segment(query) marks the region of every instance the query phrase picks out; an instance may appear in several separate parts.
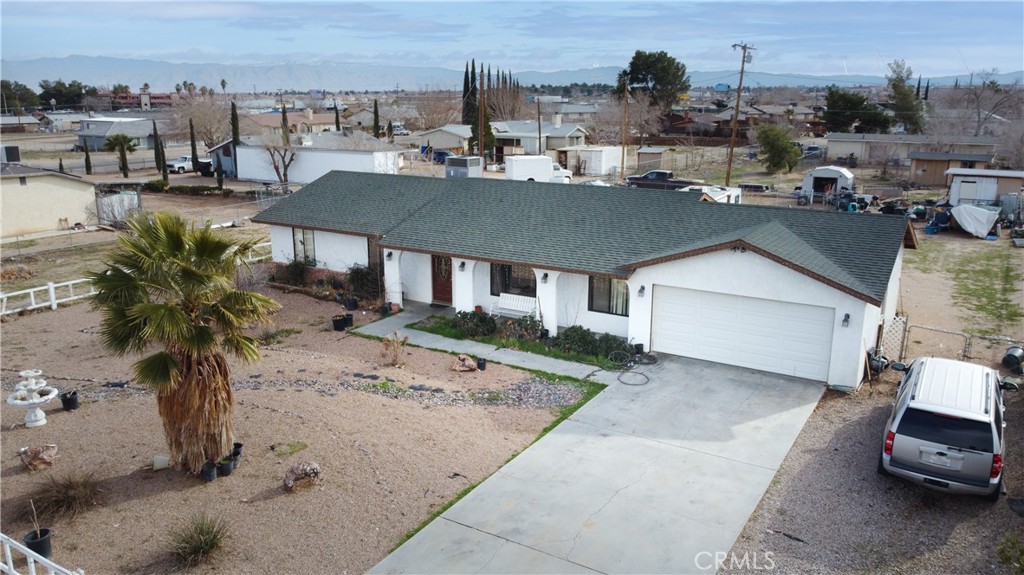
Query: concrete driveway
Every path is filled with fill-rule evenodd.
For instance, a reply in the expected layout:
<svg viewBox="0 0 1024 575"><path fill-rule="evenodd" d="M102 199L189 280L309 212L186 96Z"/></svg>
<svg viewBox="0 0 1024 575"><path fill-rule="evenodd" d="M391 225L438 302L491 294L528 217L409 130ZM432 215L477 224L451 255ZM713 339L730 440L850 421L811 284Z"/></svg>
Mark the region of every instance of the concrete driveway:
<svg viewBox="0 0 1024 575"><path fill-rule="evenodd" d="M658 365L640 368L651 380L645 385L613 384L566 421L510 462L372 569L371 573L695 573L716 572L716 560L731 560L726 556L823 392L822 383L677 357L662 356ZM746 558L748 568L768 558Z"/></svg>

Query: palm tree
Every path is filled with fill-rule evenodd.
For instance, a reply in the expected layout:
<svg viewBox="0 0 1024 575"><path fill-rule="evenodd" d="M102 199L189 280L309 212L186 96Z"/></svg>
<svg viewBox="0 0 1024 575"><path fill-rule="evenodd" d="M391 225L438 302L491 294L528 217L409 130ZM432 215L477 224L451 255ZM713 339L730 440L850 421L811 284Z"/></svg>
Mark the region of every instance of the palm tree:
<svg viewBox="0 0 1024 575"><path fill-rule="evenodd" d="M134 153L136 149L131 137L125 134L116 134L107 138L103 149L108 152L117 152L119 160L119 168L124 178L129 178L127 154Z"/></svg>
<svg viewBox="0 0 1024 575"><path fill-rule="evenodd" d="M133 363L134 380L157 389L157 404L174 467L197 473L208 459L218 460L231 451L234 440L232 418L234 404L226 352L249 362L260 359L256 340L242 333L249 324L261 322L281 306L266 296L236 288L235 279L241 259L253 249L256 241L234 242L207 225L190 224L174 213L136 214L128 222L129 231L119 236L117 246L103 263L106 269L88 274L97 289L93 304L101 313L101 338L105 347L120 356L147 352L155 346L161 349Z"/></svg>

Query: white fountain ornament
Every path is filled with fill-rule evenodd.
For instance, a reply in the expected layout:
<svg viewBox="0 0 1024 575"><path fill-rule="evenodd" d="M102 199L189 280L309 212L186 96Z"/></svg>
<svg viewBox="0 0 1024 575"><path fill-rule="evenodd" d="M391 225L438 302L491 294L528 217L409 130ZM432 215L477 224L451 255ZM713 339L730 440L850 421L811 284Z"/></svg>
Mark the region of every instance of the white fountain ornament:
<svg viewBox="0 0 1024 575"><path fill-rule="evenodd" d="M48 386L46 380L39 377L43 371L36 369L20 371L19 375L24 379L16 385L15 391L8 396L7 403L16 407L26 408L25 423L26 427L38 427L46 424L46 416L40 406L48 402L57 396L59 392L57 388Z"/></svg>

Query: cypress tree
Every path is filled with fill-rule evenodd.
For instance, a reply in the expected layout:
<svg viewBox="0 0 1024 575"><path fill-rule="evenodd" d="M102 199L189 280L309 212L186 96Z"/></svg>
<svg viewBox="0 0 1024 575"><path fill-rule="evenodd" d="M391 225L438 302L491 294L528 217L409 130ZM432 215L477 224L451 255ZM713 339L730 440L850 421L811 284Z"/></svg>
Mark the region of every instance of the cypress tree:
<svg viewBox="0 0 1024 575"><path fill-rule="evenodd" d="M230 116L232 145L237 147L240 143L239 119L237 111L236 103L232 100L231 107L231 118Z"/></svg>
<svg viewBox="0 0 1024 575"><path fill-rule="evenodd" d="M340 114L339 110L336 105L335 108L335 125L336 131L341 132Z"/></svg>
<svg viewBox="0 0 1024 575"><path fill-rule="evenodd" d="M60 156L59 161L58 169L61 174L66 173L63 163L62 156L61 158Z"/></svg>
<svg viewBox="0 0 1024 575"><path fill-rule="evenodd" d="M166 152L164 144L161 139L158 143L160 150L160 154L163 159L160 166L160 172L164 181L167 182L169 178L169 170L167 166L166 157Z"/></svg>
<svg viewBox="0 0 1024 575"><path fill-rule="evenodd" d="M214 160L215 164L215 170L217 185L218 190L223 190L224 176L223 170L219 156L215 156Z"/></svg>
<svg viewBox="0 0 1024 575"><path fill-rule="evenodd" d="M289 125L287 115L286 107L282 102L282 108L281 112L282 116L281 124L282 134L282 141L284 148L290 148L290 138Z"/></svg>
<svg viewBox="0 0 1024 575"><path fill-rule="evenodd" d="M470 76L468 63L466 63L464 78L464 82L462 94L462 125L468 125L472 123L472 118L469 112Z"/></svg>
<svg viewBox="0 0 1024 575"><path fill-rule="evenodd" d="M87 175L92 175L93 171L92 165L88 143L84 144L85 152L85 171Z"/></svg>
<svg viewBox="0 0 1024 575"><path fill-rule="evenodd" d="M191 160L193 173L198 172L198 161L197 146L194 127L193 121L190 117L189 122L190 139L191 149Z"/></svg>
<svg viewBox="0 0 1024 575"><path fill-rule="evenodd" d="M157 126L155 120L152 120L153 142L154 161L158 170L162 173L163 169L162 167L166 162L164 157Z"/></svg>
<svg viewBox="0 0 1024 575"><path fill-rule="evenodd" d="M373 109L373 134L375 138L380 138L381 134L381 129L379 113L378 102L375 98Z"/></svg>

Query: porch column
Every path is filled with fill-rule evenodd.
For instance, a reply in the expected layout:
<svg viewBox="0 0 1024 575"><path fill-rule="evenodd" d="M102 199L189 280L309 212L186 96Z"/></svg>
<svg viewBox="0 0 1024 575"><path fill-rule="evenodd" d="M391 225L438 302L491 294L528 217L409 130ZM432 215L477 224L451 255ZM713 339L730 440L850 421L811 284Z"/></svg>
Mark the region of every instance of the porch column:
<svg viewBox="0 0 1024 575"><path fill-rule="evenodd" d="M474 301L474 291L476 267L479 262L464 258L452 257L452 305L456 311L473 311L476 304Z"/></svg>
<svg viewBox="0 0 1024 575"><path fill-rule="evenodd" d="M537 293L536 297L540 318L544 328L548 330L551 337L557 335L558 307L558 279L562 272L542 269L534 269L536 279Z"/></svg>
<svg viewBox="0 0 1024 575"><path fill-rule="evenodd" d="M385 298L389 302L398 304L400 307L404 307L401 270L401 259L405 252L385 248L383 261Z"/></svg>
<svg viewBox="0 0 1024 575"><path fill-rule="evenodd" d="M632 340L633 344L642 343L649 352L651 348L651 330L653 314L653 284L650 277L643 274L636 274L627 281L629 292L629 315L627 339Z"/></svg>

